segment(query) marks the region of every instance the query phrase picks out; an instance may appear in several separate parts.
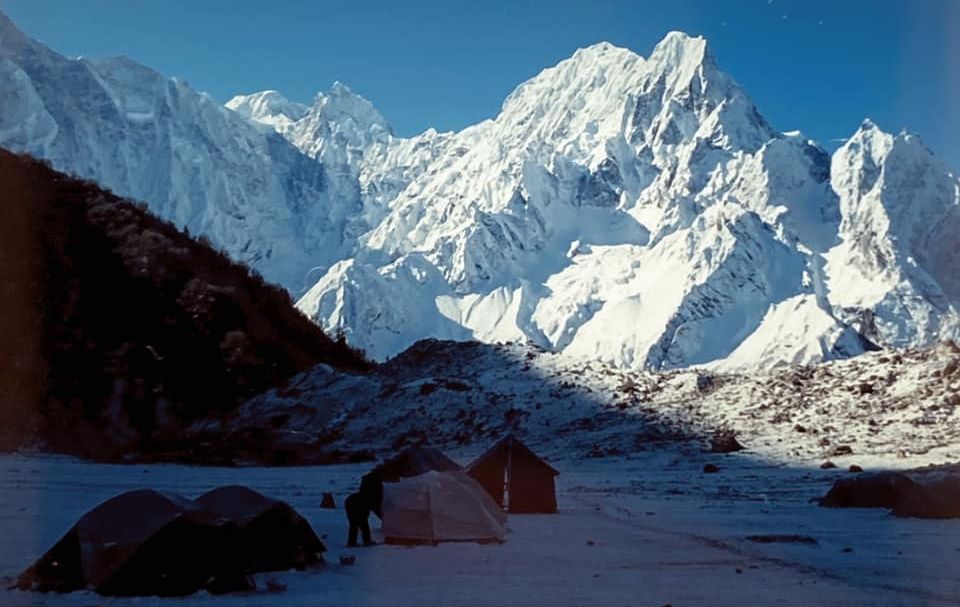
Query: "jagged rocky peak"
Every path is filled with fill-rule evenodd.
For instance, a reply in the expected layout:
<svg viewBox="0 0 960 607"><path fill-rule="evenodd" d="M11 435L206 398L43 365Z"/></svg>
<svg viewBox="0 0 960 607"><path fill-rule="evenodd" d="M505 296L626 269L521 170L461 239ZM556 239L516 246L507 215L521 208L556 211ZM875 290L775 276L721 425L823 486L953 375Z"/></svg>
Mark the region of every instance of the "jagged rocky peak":
<svg viewBox="0 0 960 607"><path fill-rule="evenodd" d="M388 134L392 131L385 118L368 99L356 93L339 81L335 81L326 94L318 93L308 114L322 115L324 119L332 122L347 121L352 122L359 128L370 130L378 129Z"/></svg>
<svg viewBox="0 0 960 607"><path fill-rule="evenodd" d="M644 62L643 58L629 50L605 42L577 50L573 56L545 70L519 86L506 98L495 122L497 128L488 135L498 138L507 149L521 152L532 146L538 148L545 144L553 144L580 139L602 140L621 127L627 94L637 88Z"/></svg>
<svg viewBox="0 0 960 607"><path fill-rule="evenodd" d="M864 194L874 187L879 176L879 168L893 144L893 136L883 131L870 119L866 117L857 130L835 153L833 165L835 181L840 185L855 188L850 193ZM847 177L853 177L848 181Z"/></svg>
<svg viewBox="0 0 960 607"><path fill-rule="evenodd" d="M239 113L249 119L277 130L302 151L314 157L324 156L330 152L332 139L336 139L336 146L360 151L372 144L383 141L393 133L387 121L371 102L337 80L327 92L318 92L310 105L290 101L277 91L268 90L246 95L239 95L227 102L226 107Z"/></svg>
<svg viewBox="0 0 960 607"><path fill-rule="evenodd" d="M671 31L656 45L649 59L650 67L655 70L670 71L676 73L678 80L688 80L695 72L705 70L709 71L717 69L716 61L706 39L701 36L693 36L681 31Z"/></svg>
<svg viewBox="0 0 960 607"><path fill-rule="evenodd" d="M941 163L916 135L903 132L895 136L883 131L870 120L865 120L856 133L835 153L832 168L832 183L840 198L843 215L840 236L846 245L851 264L868 272L896 277L906 275L926 293L933 294L940 290L956 304L960 301L960 275L956 270L960 257L956 244L960 223L960 180ZM928 275L916 275L920 269ZM936 284L928 284L931 277Z"/></svg>
<svg viewBox="0 0 960 607"><path fill-rule="evenodd" d="M947 215L953 212L958 203L958 180L915 135L905 132L895 135L883 131L868 118L834 155L831 176L834 187L840 196L845 218L844 230L863 228L866 221L874 229L909 238L909 244L925 235L918 233L928 231Z"/></svg>
<svg viewBox="0 0 960 607"><path fill-rule="evenodd" d="M673 145L692 140L704 141L710 147L741 151L754 152L769 140L780 136L764 119L744 90L728 75L720 70L706 39L675 31L670 33L656 46L647 63L647 72L633 118L634 129L630 138L635 142L646 142L655 148L671 150Z"/></svg>

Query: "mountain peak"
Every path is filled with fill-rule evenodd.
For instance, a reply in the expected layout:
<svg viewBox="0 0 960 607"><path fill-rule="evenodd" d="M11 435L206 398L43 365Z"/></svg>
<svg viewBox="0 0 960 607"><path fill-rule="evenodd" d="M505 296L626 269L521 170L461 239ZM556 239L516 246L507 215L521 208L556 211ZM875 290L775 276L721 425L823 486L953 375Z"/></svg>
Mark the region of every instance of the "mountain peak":
<svg viewBox="0 0 960 607"><path fill-rule="evenodd" d="M225 105L230 109L253 121L268 125L277 130L281 130L304 116L308 110L307 106L289 100L276 90L267 90L247 95L238 95L229 100Z"/></svg>
<svg viewBox="0 0 960 607"><path fill-rule="evenodd" d="M385 118L368 99L355 92L346 85L339 81L335 81L326 93L318 93L312 106L307 113L308 116L322 117L326 120L340 121L346 119L353 121L364 129L376 128L389 133L391 129Z"/></svg>
<svg viewBox="0 0 960 607"><path fill-rule="evenodd" d="M878 125L869 118L865 118L852 136L837 150L845 155L853 154L870 156L874 162L880 161L889 151L894 142L894 136L881 129Z"/></svg>
<svg viewBox="0 0 960 607"><path fill-rule="evenodd" d="M4 12L0 10L0 47L12 48L15 47L21 47L28 43L30 40Z"/></svg>
<svg viewBox="0 0 960 607"><path fill-rule="evenodd" d="M882 132L878 126L873 120L867 117L861 122L857 132L861 132L876 131Z"/></svg>
<svg viewBox="0 0 960 607"><path fill-rule="evenodd" d="M591 59L614 53L632 52L627 49L615 45L607 41L601 41L585 47L578 48L571 57L575 59Z"/></svg>
<svg viewBox="0 0 960 607"><path fill-rule="evenodd" d="M332 97L335 96L359 96L354 93L348 86L339 81L334 81L327 95Z"/></svg>
<svg viewBox="0 0 960 607"><path fill-rule="evenodd" d="M693 36L681 31L671 31L656 45L650 57L651 62L673 67L696 66L704 64L714 64L715 60L706 39L701 36Z"/></svg>
<svg viewBox="0 0 960 607"><path fill-rule="evenodd" d="M0 10L0 32L5 32L10 29L14 30L22 35L22 33L19 29L14 23L6 14L6 13Z"/></svg>

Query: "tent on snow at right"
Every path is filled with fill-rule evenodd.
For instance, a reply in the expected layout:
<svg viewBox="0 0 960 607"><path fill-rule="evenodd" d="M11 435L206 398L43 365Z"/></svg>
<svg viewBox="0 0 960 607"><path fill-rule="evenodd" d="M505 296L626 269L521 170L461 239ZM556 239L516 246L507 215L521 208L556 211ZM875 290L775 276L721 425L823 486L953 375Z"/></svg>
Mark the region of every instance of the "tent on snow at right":
<svg viewBox="0 0 960 607"><path fill-rule="evenodd" d="M555 489L555 477L560 473L537 455L528 447L510 433L472 462L465 472L480 483L497 504L510 513L556 513L557 509Z"/></svg>

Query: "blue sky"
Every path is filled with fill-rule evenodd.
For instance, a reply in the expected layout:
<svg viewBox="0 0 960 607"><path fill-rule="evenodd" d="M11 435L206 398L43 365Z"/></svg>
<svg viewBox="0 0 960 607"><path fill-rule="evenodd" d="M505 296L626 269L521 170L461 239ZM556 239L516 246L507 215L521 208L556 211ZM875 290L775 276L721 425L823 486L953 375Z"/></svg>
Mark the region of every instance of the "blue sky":
<svg viewBox="0 0 960 607"><path fill-rule="evenodd" d="M164 73L177 76L224 101L236 93L275 88L294 100L306 101L338 79L373 101L401 135L412 135L432 125L440 130L457 129L495 115L504 97L521 82L570 55L576 48L605 40L647 55L667 31L678 29L708 37L720 65L746 88L764 115L781 131L798 129L830 148L854 131L865 116L871 118L887 131L914 131L956 171L960 166L960 0L599 0L503 1L419 0L415 1L221 0L0 0L0 7L31 36L68 55L99 56L125 54Z"/></svg>

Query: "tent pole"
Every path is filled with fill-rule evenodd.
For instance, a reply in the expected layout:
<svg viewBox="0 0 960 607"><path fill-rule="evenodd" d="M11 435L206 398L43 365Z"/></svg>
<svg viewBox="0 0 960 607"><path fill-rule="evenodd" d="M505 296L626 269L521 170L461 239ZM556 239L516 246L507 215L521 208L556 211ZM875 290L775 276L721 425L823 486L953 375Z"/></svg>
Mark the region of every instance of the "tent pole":
<svg viewBox="0 0 960 607"><path fill-rule="evenodd" d="M509 512L510 508L510 497L512 470L512 460L513 440L509 439L507 463L504 472L504 509Z"/></svg>
<svg viewBox="0 0 960 607"><path fill-rule="evenodd" d="M437 540L436 541L437 534L435 526L435 520L433 515L432 506L432 488L428 487L427 494L427 511L429 516L430 524L430 543L435 545Z"/></svg>

